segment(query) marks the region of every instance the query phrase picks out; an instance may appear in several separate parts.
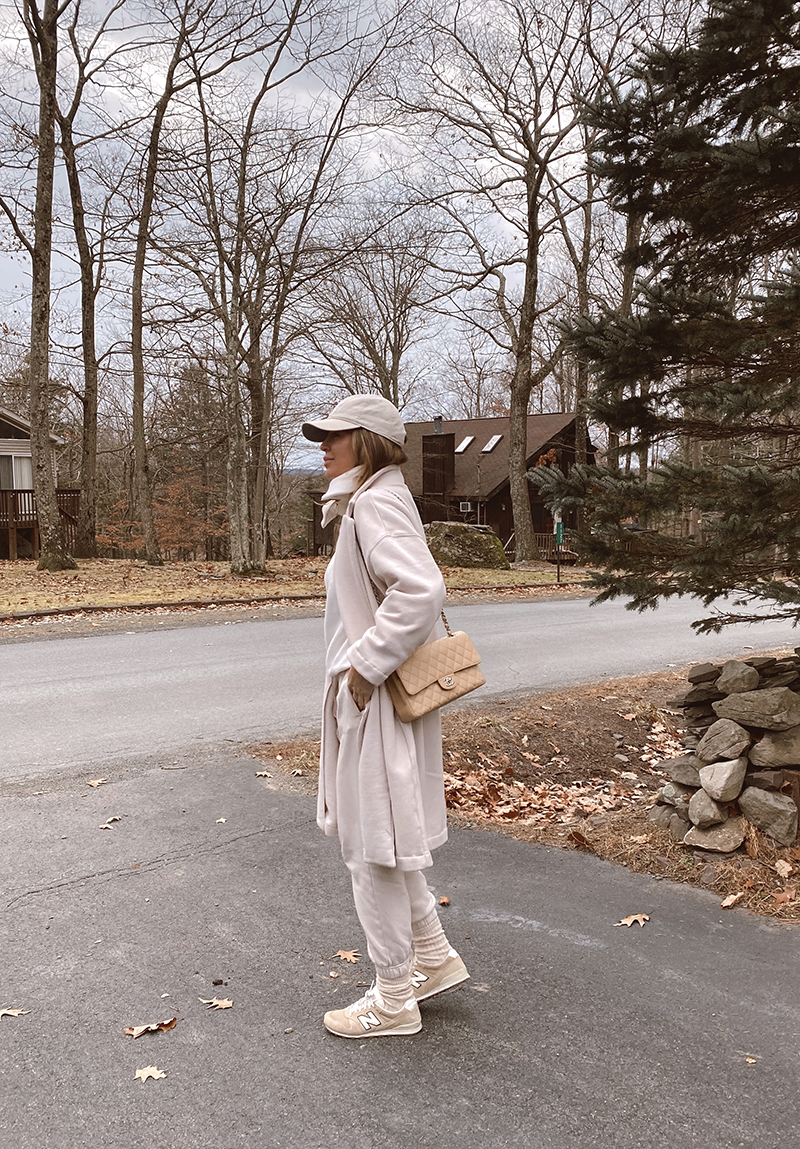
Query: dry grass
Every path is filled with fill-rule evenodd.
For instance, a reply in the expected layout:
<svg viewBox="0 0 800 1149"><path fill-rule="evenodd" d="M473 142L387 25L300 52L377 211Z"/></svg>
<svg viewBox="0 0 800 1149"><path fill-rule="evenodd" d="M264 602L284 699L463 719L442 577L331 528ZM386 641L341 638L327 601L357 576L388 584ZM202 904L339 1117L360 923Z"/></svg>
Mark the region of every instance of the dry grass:
<svg viewBox="0 0 800 1149"><path fill-rule="evenodd" d="M0 614L21 613L84 607L181 603L215 604L232 601L279 597L324 596L324 572L328 560L301 558L269 561L264 573L245 577L234 576L226 563L176 562L153 568L143 561L103 559L78 561L78 570L59 572L37 571L35 561L25 560L0 562ZM505 571L470 570L446 567L443 572L448 587L469 591L498 586L513 592L516 588L547 588L555 584L556 569L543 564L545 569ZM584 572L569 572L569 580L586 578Z"/></svg>

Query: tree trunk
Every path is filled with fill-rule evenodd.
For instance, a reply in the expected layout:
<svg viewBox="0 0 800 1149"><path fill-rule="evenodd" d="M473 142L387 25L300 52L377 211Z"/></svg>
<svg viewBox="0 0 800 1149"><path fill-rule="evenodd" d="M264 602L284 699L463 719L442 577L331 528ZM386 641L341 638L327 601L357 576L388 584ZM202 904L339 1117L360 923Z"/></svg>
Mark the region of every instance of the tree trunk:
<svg viewBox="0 0 800 1149"><path fill-rule="evenodd" d="M32 268L30 360L30 408L32 461L40 544L39 569L57 570L74 569L77 564L64 548L52 461L50 434L49 387L50 282L51 272L53 187L54 186L58 0L45 0L43 11L39 12L34 0L24 0L23 13L36 63L39 92L38 150L34 222L34 245Z"/></svg>
<svg viewBox="0 0 800 1149"><path fill-rule="evenodd" d="M249 532L247 467L246 437L242 415L242 405L238 376L235 333L227 333L226 365L225 412L228 444L227 467L227 495L232 573L238 575L246 574L253 570Z"/></svg>
<svg viewBox="0 0 800 1149"><path fill-rule="evenodd" d="M158 164L158 152L162 128L167 109L174 92L175 75L186 40L187 32L184 20L175 44L161 96L156 105L150 134L137 232L131 294L131 346L133 383L132 408L134 459L134 487L137 513L141 521L148 564L156 566L163 564L156 535L152 510L152 487L145 427L145 380L143 338L143 283Z"/></svg>
<svg viewBox="0 0 800 1149"><path fill-rule="evenodd" d="M92 255L85 224L85 215L71 120L59 114L62 152L66 166L73 216L73 226L78 254L81 290L81 331L84 377L82 436L80 478L80 501L75 552L81 557L91 558L97 555L96 532L96 485L98 418L98 367L95 330L95 292Z"/></svg>
<svg viewBox="0 0 800 1149"><path fill-rule="evenodd" d="M539 182L529 174L527 184L528 208L528 230L524 286L516 339L514 372L511 385L509 424L509 475L515 542L515 561L528 561L540 557L533 529L527 468L527 425L528 409L532 387L532 344L538 289L538 246L539 242L538 209Z"/></svg>

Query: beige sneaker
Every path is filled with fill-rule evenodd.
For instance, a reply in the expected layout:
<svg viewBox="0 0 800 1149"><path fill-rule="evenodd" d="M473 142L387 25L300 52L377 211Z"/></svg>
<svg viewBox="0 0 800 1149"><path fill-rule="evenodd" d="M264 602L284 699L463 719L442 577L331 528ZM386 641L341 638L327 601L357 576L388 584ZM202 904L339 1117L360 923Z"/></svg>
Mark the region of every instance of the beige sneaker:
<svg viewBox="0 0 800 1149"><path fill-rule="evenodd" d="M329 1032L344 1038L357 1039L376 1036L407 1035L419 1032L422 1026L420 1013L415 998L410 998L399 1012L393 1013L386 1011L377 988L373 986L361 999L342 1009L327 1012L324 1016L324 1025Z"/></svg>
<svg viewBox="0 0 800 1149"><path fill-rule="evenodd" d="M426 966L415 960L411 976L412 983L417 1003L427 999L465 982L470 976L463 961L457 952L451 948L447 958L443 964L433 967Z"/></svg>

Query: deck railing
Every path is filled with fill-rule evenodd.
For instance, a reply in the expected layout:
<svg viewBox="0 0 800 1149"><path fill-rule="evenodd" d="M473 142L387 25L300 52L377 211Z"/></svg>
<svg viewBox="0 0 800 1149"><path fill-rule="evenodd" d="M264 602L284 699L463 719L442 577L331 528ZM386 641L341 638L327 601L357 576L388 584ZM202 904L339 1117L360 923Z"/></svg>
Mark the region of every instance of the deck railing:
<svg viewBox="0 0 800 1149"><path fill-rule="evenodd" d="M20 490L0 490L0 530L30 529L37 526L37 509L35 491L28 489ZM59 508L65 545L70 549L74 547L80 498L80 490L60 488L56 492L57 503Z"/></svg>

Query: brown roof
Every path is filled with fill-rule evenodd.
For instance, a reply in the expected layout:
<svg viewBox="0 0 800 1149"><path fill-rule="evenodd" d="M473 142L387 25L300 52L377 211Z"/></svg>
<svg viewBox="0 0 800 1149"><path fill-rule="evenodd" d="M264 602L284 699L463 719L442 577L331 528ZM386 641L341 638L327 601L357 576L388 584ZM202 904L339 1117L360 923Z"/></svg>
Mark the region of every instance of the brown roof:
<svg viewBox="0 0 800 1149"><path fill-rule="evenodd" d="M31 424L29 420L22 416L4 407L0 406L0 418L27 434L30 439L31 428ZM50 441L58 445L63 445L65 440L51 431L50 434Z"/></svg>
<svg viewBox="0 0 800 1149"><path fill-rule="evenodd" d="M467 436L475 436L464 452L455 455L455 480L451 496L456 498L484 500L492 496L508 479L509 417L488 417L475 419L442 420L442 434L454 434L456 449ZM575 419L575 413L528 415L527 440L528 465L535 464L544 446L567 428ZM414 495L422 496L422 437L434 434L434 421L425 422L406 423L407 440L405 446L409 461L404 470L408 485ZM481 452L491 439L498 435L502 436L496 446L488 453Z"/></svg>

